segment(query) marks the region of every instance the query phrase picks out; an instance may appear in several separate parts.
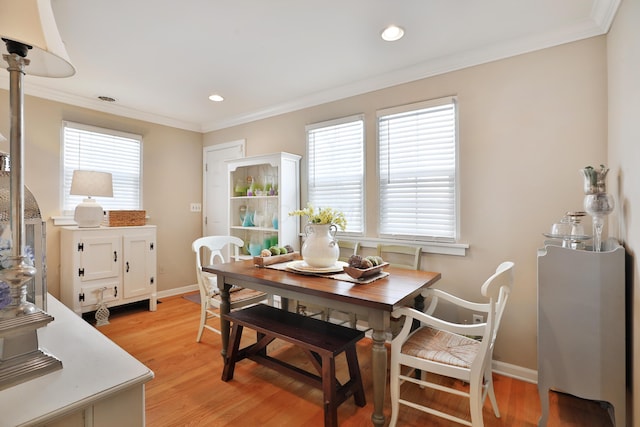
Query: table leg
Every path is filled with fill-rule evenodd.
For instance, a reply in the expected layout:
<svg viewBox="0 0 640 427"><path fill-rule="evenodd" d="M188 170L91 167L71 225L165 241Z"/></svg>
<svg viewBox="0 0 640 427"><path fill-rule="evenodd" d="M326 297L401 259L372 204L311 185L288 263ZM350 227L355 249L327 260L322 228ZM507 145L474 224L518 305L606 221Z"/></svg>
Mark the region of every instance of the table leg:
<svg viewBox="0 0 640 427"><path fill-rule="evenodd" d="M224 284L224 276L218 274L217 281L221 297L220 314L221 328L220 326L222 345L221 354L224 362L227 363L227 349L229 341L230 331L230 322L222 317L230 312L230 293L231 285Z"/></svg>
<svg viewBox="0 0 640 427"><path fill-rule="evenodd" d="M424 312L425 306L425 302L424 304L425 298L421 295L419 295L414 298L414 308L420 312ZM420 325L420 321L419 321L415 319L414 318L412 326L412 330L413 330L417 329Z"/></svg>
<svg viewBox="0 0 640 427"><path fill-rule="evenodd" d="M386 331L375 329L372 334L372 366L373 398L374 410L371 419L374 426L383 426L385 422L384 409L385 393L386 389L387 355L387 350L385 346L386 336Z"/></svg>
<svg viewBox="0 0 640 427"><path fill-rule="evenodd" d="M372 357L371 361L372 365L373 403L373 412L371 419L374 426L382 427L385 423L384 409L387 380L387 348L385 345L388 331L390 327L390 313L380 312L373 310L368 313L368 319L369 325L372 329Z"/></svg>

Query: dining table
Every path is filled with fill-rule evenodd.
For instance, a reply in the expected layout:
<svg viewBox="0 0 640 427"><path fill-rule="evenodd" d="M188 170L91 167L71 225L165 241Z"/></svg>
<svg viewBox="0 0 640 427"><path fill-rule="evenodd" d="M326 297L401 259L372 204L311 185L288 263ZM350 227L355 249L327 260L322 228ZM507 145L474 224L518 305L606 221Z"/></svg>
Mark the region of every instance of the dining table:
<svg viewBox="0 0 640 427"><path fill-rule="evenodd" d="M203 271L217 275L217 283L220 293L221 300L220 315L229 314L230 304L229 296L231 288L235 286L262 291L269 295L281 297L281 309L288 309L289 299L347 312L354 313L361 318L366 319L371 330L372 347L371 364L374 409L371 419L374 426L383 426L385 422L384 409L387 373L387 348L385 344L390 334L391 312L400 307L410 305L420 309L424 308L424 300L421 296L422 291L441 279L441 273L421 270L412 270L389 266L376 278L363 281L353 279L345 274L310 274L306 271L287 268L289 264L258 266L253 259L248 259L212 265L203 267ZM221 322L222 356L226 364L230 330L230 322L222 317Z"/></svg>

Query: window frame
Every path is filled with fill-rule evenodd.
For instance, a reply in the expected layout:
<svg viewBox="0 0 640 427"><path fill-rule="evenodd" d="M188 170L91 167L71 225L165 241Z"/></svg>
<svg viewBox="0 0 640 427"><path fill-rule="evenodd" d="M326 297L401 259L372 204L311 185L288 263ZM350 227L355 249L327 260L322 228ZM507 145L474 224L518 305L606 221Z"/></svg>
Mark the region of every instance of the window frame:
<svg viewBox="0 0 640 427"><path fill-rule="evenodd" d="M96 199L106 210L123 209L138 210L142 209L143 193L143 137L137 134L64 120L60 132L61 155L60 182L60 210L63 217L73 217L75 206L83 200L83 196L71 196L69 192L73 170L77 169L94 170L114 173L114 198L103 198L97 197ZM117 199L118 177L117 172L109 167L109 162L97 165L90 160L91 164L83 164L80 151L78 162L71 166L67 165L68 160L67 153L69 149L65 135L65 128L94 133L103 138L122 138L137 142L138 163L137 170L138 174L137 197L131 198L130 202L137 203L135 207L131 205L118 205ZM78 148L85 151L87 146Z"/></svg>
<svg viewBox="0 0 640 427"><path fill-rule="evenodd" d="M424 244L432 243L455 244L459 242L460 236L460 183L459 176L460 172L459 163L460 154L459 145L459 109L456 95L455 95L382 109L376 112L376 140L378 192L378 214L377 233L379 239L398 241L412 241ZM398 114L404 114L447 105L452 104L454 115L453 130L454 134L453 145L454 154L453 165L454 170L453 177L453 207L450 213L453 217L452 231L453 235L448 237L432 235L413 235L401 233L396 234L383 232L382 222L383 216L382 180L383 178L381 164L382 158L381 127L381 119Z"/></svg>
<svg viewBox="0 0 640 427"><path fill-rule="evenodd" d="M307 203L313 204L314 208L329 207L343 210L341 207L334 204L328 205L314 203L311 196L312 192L311 186L312 182L311 176L312 170L310 163L312 157L310 154L310 132L315 130L329 128L356 122L360 122L361 130L360 150L361 150L360 200L360 207L359 211L360 217L361 230L349 230L348 212L344 212L347 216L347 229L344 231L338 230L339 234L346 237L351 236L356 237L365 235L366 231L366 217L365 213L366 201L366 146L365 123L364 114L357 114L336 119L310 124L305 126L306 146L307 191Z"/></svg>

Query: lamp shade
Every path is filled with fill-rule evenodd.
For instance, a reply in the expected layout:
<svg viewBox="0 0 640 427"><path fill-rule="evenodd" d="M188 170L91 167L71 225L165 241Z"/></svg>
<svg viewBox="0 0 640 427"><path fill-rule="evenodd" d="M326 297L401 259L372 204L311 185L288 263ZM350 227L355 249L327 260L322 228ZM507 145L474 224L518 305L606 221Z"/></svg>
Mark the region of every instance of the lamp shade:
<svg viewBox="0 0 640 427"><path fill-rule="evenodd" d="M99 227L103 219L104 213L103 209L91 196L113 197L112 182L112 174L104 172L81 170L75 170L73 173L70 195L76 195L89 196L77 205L74 214L74 219L79 227Z"/></svg>
<svg viewBox="0 0 640 427"><path fill-rule="evenodd" d="M75 74L75 69L71 64L64 45L57 28L50 0L0 0L0 37L5 40L9 40L33 47L28 53L30 64L24 70L26 74L47 77L67 77ZM0 53L4 55L8 52L5 43L0 43Z"/></svg>
<svg viewBox="0 0 640 427"><path fill-rule="evenodd" d="M112 173L84 170L75 170L73 173L71 188L69 193L72 195L107 197L113 197L112 180Z"/></svg>

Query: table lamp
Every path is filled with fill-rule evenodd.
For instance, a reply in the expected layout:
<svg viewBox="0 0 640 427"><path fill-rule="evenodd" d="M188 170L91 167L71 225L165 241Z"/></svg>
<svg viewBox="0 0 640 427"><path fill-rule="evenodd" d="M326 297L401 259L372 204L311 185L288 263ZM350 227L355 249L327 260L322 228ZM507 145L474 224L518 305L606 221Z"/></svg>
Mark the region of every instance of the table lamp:
<svg viewBox="0 0 640 427"><path fill-rule="evenodd" d="M6 258L6 268L0 270L0 335L2 342L0 352L0 389L11 386L62 368L62 362L42 351L38 347L37 329L51 322L53 318L26 301L26 283L36 275L36 269L27 262L25 254L24 191L23 151L24 143L24 111L23 76L29 74L45 77L65 77L73 75L75 71L69 60L57 28L50 0L0 0L0 53L8 65L7 69L10 77L9 88L10 112L10 152L11 158L10 193L11 255Z"/></svg>
<svg viewBox="0 0 640 427"><path fill-rule="evenodd" d="M104 217L104 212L102 208L93 197L113 197L112 180L112 173L84 170L75 170L73 174L70 193L72 195L88 196L81 203L76 206L74 215L74 219L78 226L85 228L99 227Z"/></svg>

